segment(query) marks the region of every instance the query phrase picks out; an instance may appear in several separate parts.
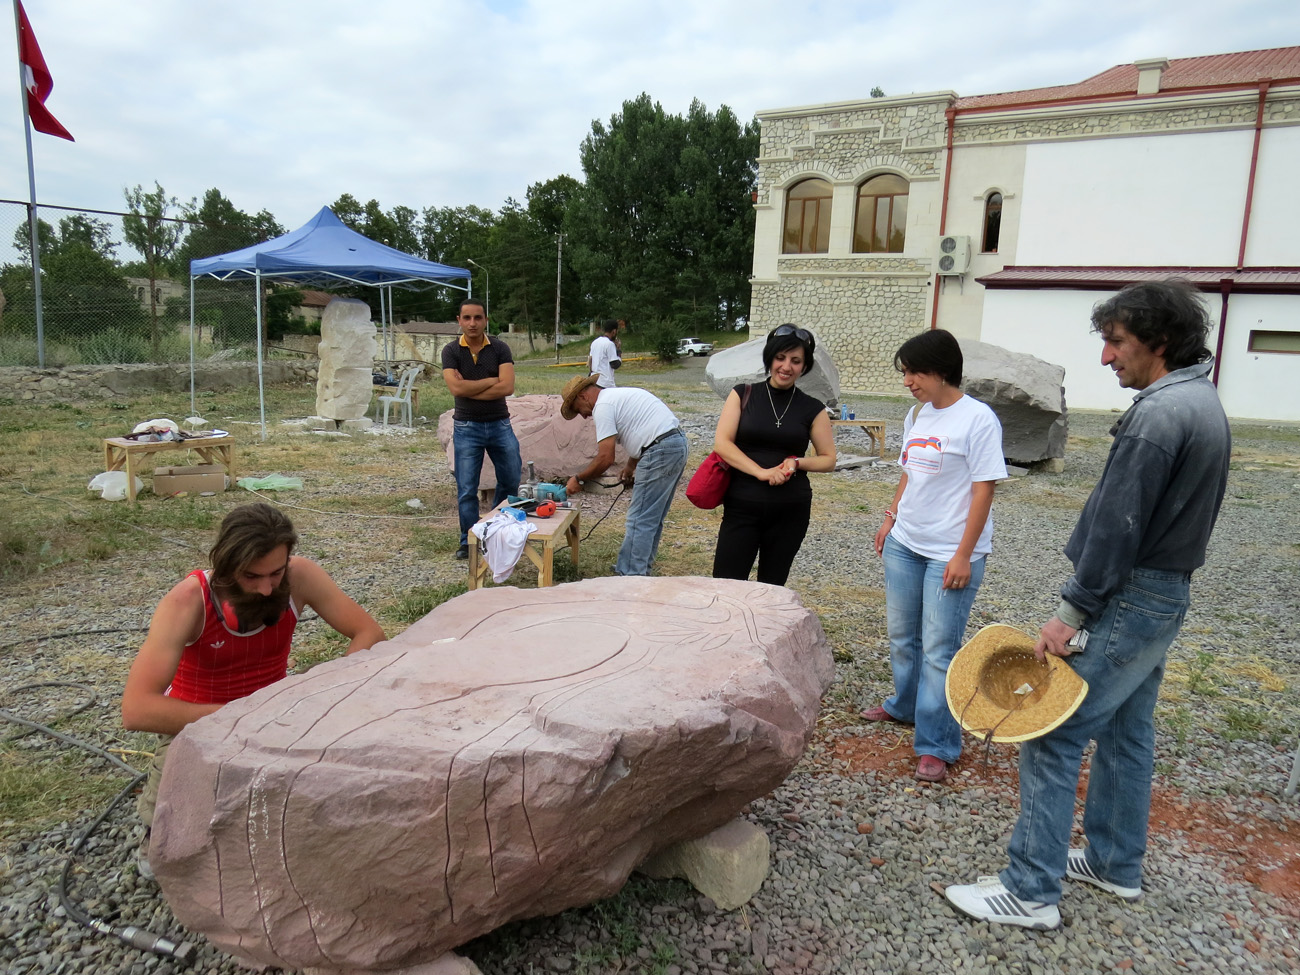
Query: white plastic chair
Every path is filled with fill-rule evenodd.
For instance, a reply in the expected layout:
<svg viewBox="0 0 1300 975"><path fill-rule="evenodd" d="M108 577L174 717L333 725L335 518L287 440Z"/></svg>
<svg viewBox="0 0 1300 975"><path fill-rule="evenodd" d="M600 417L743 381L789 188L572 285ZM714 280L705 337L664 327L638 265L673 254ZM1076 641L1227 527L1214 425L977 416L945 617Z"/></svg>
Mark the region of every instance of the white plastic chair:
<svg viewBox="0 0 1300 975"><path fill-rule="evenodd" d="M392 394L380 395L379 401L383 408L383 426L388 427L390 407L396 403L401 403L406 426L413 426L413 413L411 391L416 378L422 373L422 367L413 367L405 370L399 380L396 392Z"/></svg>

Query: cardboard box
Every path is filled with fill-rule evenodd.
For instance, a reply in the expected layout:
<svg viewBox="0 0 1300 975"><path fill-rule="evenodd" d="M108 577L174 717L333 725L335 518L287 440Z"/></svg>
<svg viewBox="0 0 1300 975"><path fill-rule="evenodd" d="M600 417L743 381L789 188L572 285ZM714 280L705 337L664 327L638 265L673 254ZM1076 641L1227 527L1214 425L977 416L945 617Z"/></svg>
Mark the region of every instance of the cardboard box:
<svg viewBox="0 0 1300 975"><path fill-rule="evenodd" d="M171 496L182 492L194 493L226 491L227 479L224 467L218 464L209 464L184 467L159 467L154 469L153 490L155 494Z"/></svg>

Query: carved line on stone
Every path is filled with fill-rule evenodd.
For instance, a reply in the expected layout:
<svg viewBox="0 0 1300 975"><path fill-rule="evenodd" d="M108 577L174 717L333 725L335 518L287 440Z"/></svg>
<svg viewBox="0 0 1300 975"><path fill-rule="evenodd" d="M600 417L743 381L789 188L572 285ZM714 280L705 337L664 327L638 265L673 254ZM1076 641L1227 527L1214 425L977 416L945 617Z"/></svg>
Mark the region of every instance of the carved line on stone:
<svg viewBox="0 0 1300 975"><path fill-rule="evenodd" d="M342 697L329 703L318 717L298 735L294 744L300 742L319 726L337 706L405 657L407 653L401 653L387 661L374 672L332 684L304 698L295 698L294 703L330 695L341 688L345 690ZM285 800L281 807L280 860L286 881L297 897L312 933L313 941L323 957L333 958L321 943L311 905L302 897L289 864L284 825L293 791L292 782L284 791ZM254 889L260 908L263 903L262 886L257 880L258 866L252 835L253 812L252 805L257 792L256 787L257 776L262 776L265 769L259 769L250 788L249 804L245 820L245 837L250 853L250 871L253 875ZM314 761L301 767L293 776L294 783L307 769L320 765L330 747L342 740L341 736L326 744L313 749L317 753ZM213 843L218 875L218 899L223 917L225 913L225 885L222 879L220 844ZM266 923L267 912L259 910L267 946L278 955L280 950ZM267 719L258 726L257 733L278 720L278 712L269 708ZM226 741L231 738L247 715L240 715L232 724L225 736ZM220 778L230 762L221 762L217 771L215 792L220 795ZM246 735L233 761L247 752L250 736ZM288 693L291 688L283 687L269 695L271 700ZM239 943L246 943L242 935Z"/></svg>

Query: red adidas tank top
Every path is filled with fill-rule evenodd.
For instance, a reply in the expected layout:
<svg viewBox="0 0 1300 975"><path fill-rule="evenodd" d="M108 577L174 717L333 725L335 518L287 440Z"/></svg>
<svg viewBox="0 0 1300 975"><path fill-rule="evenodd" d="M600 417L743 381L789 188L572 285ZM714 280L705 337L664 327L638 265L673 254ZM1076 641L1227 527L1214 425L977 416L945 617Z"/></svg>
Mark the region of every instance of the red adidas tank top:
<svg viewBox="0 0 1300 975"><path fill-rule="evenodd" d="M190 574L198 578L202 590L204 606L204 626L199 639L185 647L178 669L166 694L171 697L193 703L226 703L246 696L285 677L291 641L297 622L297 611L291 599L287 609L275 624L244 633L233 631L217 614L207 572L198 570Z"/></svg>

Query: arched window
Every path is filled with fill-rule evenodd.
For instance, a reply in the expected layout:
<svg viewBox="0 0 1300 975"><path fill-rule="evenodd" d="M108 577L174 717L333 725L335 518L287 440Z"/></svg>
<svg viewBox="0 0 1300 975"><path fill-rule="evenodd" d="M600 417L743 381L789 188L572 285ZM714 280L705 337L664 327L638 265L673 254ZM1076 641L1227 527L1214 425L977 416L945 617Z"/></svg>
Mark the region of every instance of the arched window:
<svg viewBox="0 0 1300 975"><path fill-rule="evenodd" d="M884 174L867 179L858 189L853 251L857 253L901 253L904 249L909 183L901 176Z"/></svg>
<svg viewBox="0 0 1300 975"><path fill-rule="evenodd" d="M829 246L832 188L828 181L818 178L810 178L798 182L787 191L783 246L783 253L827 253Z"/></svg>
<svg viewBox="0 0 1300 975"><path fill-rule="evenodd" d="M1003 200L1002 194L993 191L987 196L985 208L983 236L981 249L983 253L997 253L1000 233L1000 223Z"/></svg>

